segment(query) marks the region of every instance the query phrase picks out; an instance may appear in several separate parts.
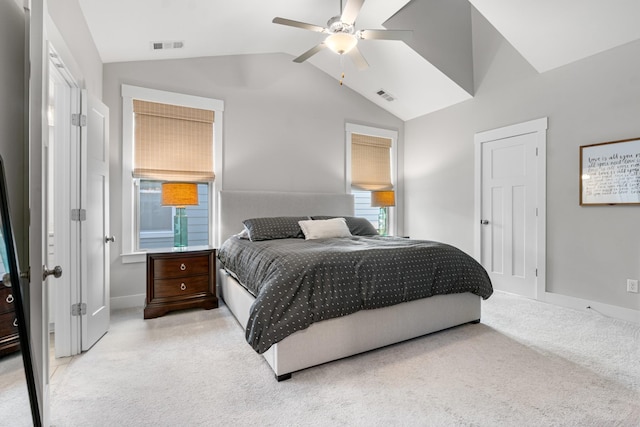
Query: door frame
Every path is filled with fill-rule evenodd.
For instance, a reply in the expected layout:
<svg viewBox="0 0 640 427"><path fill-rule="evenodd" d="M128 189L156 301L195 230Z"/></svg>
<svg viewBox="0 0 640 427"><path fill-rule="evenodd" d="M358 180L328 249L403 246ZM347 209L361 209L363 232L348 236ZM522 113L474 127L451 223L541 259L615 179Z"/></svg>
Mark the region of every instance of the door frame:
<svg viewBox="0 0 640 427"><path fill-rule="evenodd" d="M54 160L53 183L58 183L58 189L54 189L54 200L47 196L47 206L53 203L54 243L54 258L57 264L63 266L63 280L55 281L50 293L51 307L54 311L49 317L54 319L55 329L55 357L65 357L80 353L80 320L70 314L72 303L79 301L79 269L80 236L78 223L69 221L69 211L78 206L79 190L72 183L79 183L79 160L78 155L80 140L79 127L72 125L72 114L80 112L80 89L77 81L67 68L64 62L49 42L50 71L50 77L56 73L68 90L65 94L70 98L63 104L64 111L55 110L56 122L60 118L63 123L67 123L66 133L61 141L57 141L57 135L51 153L51 144L49 140L49 151ZM59 96L56 92L55 97Z"/></svg>
<svg viewBox="0 0 640 427"><path fill-rule="evenodd" d="M537 189L536 198L538 211L536 237L536 258L537 270L535 295L538 300L544 299L546 288L546 131L548 127L548 118L545 117L508 126L480 132L474 135L475 161L474 194L474 258L481 263L482 245L481 217L482 211L482 173L483 155L482 144L498 140L529 134L536 134L536 141L537 155L536 159L537 175L536 185Z"/></svg>

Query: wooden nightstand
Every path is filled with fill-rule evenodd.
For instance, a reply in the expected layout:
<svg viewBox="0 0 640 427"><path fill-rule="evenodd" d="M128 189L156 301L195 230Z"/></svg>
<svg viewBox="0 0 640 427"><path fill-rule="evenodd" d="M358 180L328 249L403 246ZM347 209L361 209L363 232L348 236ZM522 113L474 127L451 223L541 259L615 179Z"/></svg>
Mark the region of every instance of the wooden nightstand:
<svg viewBox="0 0 640 427"><path fill-rule="evenodd" d="M216 249L208 247L195 247L182 250L175 249L157 250L147 253L147 291L144 319L159 317L170 311L198 307L206 309L212 309L218 307L218 300L216 296L215 256Z"/></svg>
<svg viewBox="0 0 640 427"><path fill-rule="evenodd" d="M7 288L0 281L0 355L6 354L17 351L20 349L17 319L14 309L14 298L12 294L12 288Z"/></svg>

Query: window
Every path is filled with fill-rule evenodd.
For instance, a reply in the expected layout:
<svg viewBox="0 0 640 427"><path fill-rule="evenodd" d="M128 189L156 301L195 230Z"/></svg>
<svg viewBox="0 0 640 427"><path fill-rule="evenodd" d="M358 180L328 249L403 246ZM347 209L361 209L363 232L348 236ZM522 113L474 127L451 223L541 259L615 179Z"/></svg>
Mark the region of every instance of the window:
<svg viewBox="0 0 640 427"><path fill-rule="evenodd" d="M347 163L346 167L347 173L347 192L354 194L354 211L356 216L365 217L378 229L380 225L378 221L380 208L371 206L371 191L390 190L395 190L394 185L397 181L395 164L397 156L397 132L383 129L351 124L347 124L346 129L347 153L346 157ZM389 216L387 234L395 234L395 221L394 208L388 208Z"/></svg>
<svg viewBox="0 0 640 427"><path fill-rule="evenodd" d="M354 212L355 216L362 217L368 219L377 230L378 228L379 207L371 207L371 191L357 190L352 189L351 192L354 197Z"/></svg>
<svg viewBox="0 0 640 427"><path fill-rule="evenodd" d="M173 220L175 213L175 208L161 205L161 187L162 181L146 180L140 179L139 184L138 196L139 216L139 249L165 248L173 246L174 242ZM190 246L209 245L209 232L208 223L209 211L208 207L209 191L208 184L199 183L198 188L198 206L186 206L186 214L189 219L188 226L188 240Z"/></svg>
<svg viewBox="0 0 640 427"><path fill-rule="evenodd" d="M214 194L220 186L219 179L214 181L216 167L221 157L222 117L224 106L222 101L212 99L123 85L122 89L123 105L123 262L143 262L145 258L144 250L153 248L173 246L173 219L176 208L160 205L161 182L174 180L198 183L198 206L187 206L189 246L215 244L214 219ZM196 145L203 140L205 144Z"/></svg>

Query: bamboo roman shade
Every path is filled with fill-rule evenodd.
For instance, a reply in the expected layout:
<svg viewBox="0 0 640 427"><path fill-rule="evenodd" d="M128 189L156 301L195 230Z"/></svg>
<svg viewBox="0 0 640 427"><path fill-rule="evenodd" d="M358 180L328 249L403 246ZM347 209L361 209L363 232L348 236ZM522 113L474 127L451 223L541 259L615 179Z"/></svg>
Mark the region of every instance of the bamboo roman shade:
<svg viewBox="0 0 640 427"><path fill-rule="evenodd" d="M391 177L390 149L392 143L392 139L352 133L351 140L351 159L352 163L351 168L351 172L352 188L369 191L390 190L393 188Z"/></svg>
<svg viewBox="0 0 640 427"><path fill-rule="evenodd" d="M133 100L135 123L134 164L133 177L138 178L172 181L207 182L214 180L213 159L213 132L214 112L212 111L152 102Z"/></svg>

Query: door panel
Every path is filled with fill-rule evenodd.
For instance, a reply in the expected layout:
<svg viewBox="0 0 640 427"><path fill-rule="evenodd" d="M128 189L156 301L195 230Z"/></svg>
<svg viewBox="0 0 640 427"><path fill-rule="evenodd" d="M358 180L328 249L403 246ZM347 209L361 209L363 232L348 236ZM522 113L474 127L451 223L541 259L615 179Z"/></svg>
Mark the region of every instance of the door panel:
<svg viewBox="0 0 640 427"><path fill-rule="evenodd" d="M43 113L46 109L48 97L48 60L45 39L45 2L31 2L31 8L26 15L29 31L29 148L28 158L29 166L28 182L29 192L29 266L30 278L28 288L29 312L29 327L31 339L35 381L42 424L47 426L49 422L49 367L48 358L49 336L46 332L48 327L48 297L43 278L43 263L46 258L46 231L47 217L45 197L43 190L47 188L46 160L47 156L46 148L47 134L46 118Z"/></svg>
<svg viewBox="0 0 640 427"><path fill-rule="evenodd" d="M83 111L87 118L86 127L83 132L81 175L81 205L86 211L86 221L82 221L82 240L84 247L81 257L82 283L82 302L86 304L86 314L82 316L82 350L86 351L96 343L108 330L110 318L109 255L109 248L106 237L110 236L108 210L109 206L108 124L109 118L108 108L97 99L83 90Z"/></svg>
<svg viewBox="0 0 640 427"><path fill-rule="evenodd" d="M504 227L502 226L504 222L504 216L502 188L491 188L491 197L490 201L491 211L490 217L492 226L489 234L490 238L486 240L488 246L485 252L490 258L487 264L491 266L490 271L495 272L502 273L504 269L503 267L504 255Z"/></svg>
<svg viewBox="0 0 640 427"><path fill-rule="evenodd" d="M482 262L489 274L496 289L531 297L536 296L536 184L537 180L536 161L536 138L534 134L527 134L482 143L482 218L489 221L482 226L481 234L482 244Z"/></svg>
<svg viewBox="0 0 640 427"><path fill-rule="evenodd" d="M524 278L526 274L525 269L527 259L526 250L527 239L526 232L526 196L527 190L525 186L514 186L512 190L513 192L512 199L513 203L512 224L512 271L513 275L520 278Z"/></svg>

